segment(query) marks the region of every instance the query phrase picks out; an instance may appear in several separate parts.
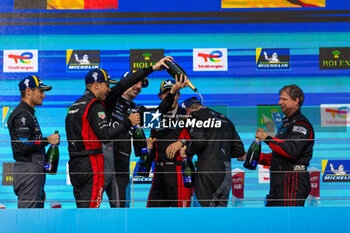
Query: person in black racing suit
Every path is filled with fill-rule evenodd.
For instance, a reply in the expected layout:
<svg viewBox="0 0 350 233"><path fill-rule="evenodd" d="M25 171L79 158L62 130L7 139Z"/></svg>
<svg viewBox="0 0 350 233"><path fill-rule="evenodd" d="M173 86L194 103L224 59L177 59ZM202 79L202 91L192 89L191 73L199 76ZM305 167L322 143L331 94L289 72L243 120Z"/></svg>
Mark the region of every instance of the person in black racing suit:
<svg viewBox="0 0 350 233"><path fill-rule="evenodd" d="M282 111L285 115L282 126L278 131L276 137L270 137L264 129L258 128L256 132L256 138L264 142L272 149L272 153L261 153L259 164L270 165L270 191L267 197L267 202L266 206L304 206L305 201L311 190L310 177L307 168L312 157L315 134L312 125L306 117L301 113L300 109L304 100L304 93L297 85L290 85L282 88L279 93L280 97L279 105L281 106Z"/></svg>
<svg viewBox="0 0 350 233"><path fill-rule="evenodd" d="M9 131L11 138L11 145L15 162L14 167L13 186L15 193L18 197L18 208L44 208L45 194L44 188L45 182L45 174L43 174L45 157L45 147L49 144L59 144L59 134L53 134L46 138L43 138L41 130L35 114L34 107L42 105L42 102L45 97L44 91L49 91L53 87L44 85L38 77L31 75L20 82L18 86L21 93L21 101L10 115L7 122Z"/></svg>
<svg viewBox="0 0 350 233"><path fill-rule="evenodd" d="M131 141L127 141L132 138L132 127L128 127L127 131L115 138L124 140L112 142L104 146L104 153L106 157L108 155L109 165L114 164L114 166L108 166L108 172L115 172L115 180L111 177L109 177L110 182L106 190L110 200L110 207L129 207L129 199L130 193L129 189L130 177L129 171L130 165ZM137 82L122 93L122 95L116 98L108 98L111 100L106 102L106 113L109 123L112 128L116 127L128 117L131 112L136 106L133 101L141 91L142 87L148 87L148 80L145 78L154 71L159 71L164 69L162 68L168 68L164 61L168 61L172 62L173 58L168 56L163 58L151 67L142 69L134 73L128 75L124 75L123 80L131 75ZM170 108L171 104L167 104L166 100L160 104L159 108L160 112L166 112Z"/></svg>
<svg viewBox="0 0 350 233"><path fill-rule="evenodd" d="M189 131L190 135L190 141L187 141L184 146L179 150L182 157L192 156L196 154L198 158L197 169L194 181L194 191L199 203L201 207L226 207L227 205L232 182L231 169L231 158L236 158L240 160L244 157L245 153L243 144L232 122L224 115L202 105L196 97L192 97L183 102L183 106L189 115L188 121L191 122Z"/></svg>
<svg viewBox="0 0 350 233"><path fill-rule="evenodd" d="M111 92L110 96L115 97L122 94L127 88L134 84L135 80L128 78L118 83L111 90L108 85L117 83L110 78L107 72L102 69L95 69L89 71L85 78L86 88L84 95L75 102L70 108L66 118L66 130L68 143L68 149L70 158L69 163L69 172L77 207L80 208L99 208L101 203L104 185L104 158L102 152L102 145L101 140L106 140L115 138L126 131L132 126L140 123L140 118L139 114L132 114L121 123L118 127L114 128L109 127L106 117L104 105L103 101L105 100L107 95Z"/></svg>

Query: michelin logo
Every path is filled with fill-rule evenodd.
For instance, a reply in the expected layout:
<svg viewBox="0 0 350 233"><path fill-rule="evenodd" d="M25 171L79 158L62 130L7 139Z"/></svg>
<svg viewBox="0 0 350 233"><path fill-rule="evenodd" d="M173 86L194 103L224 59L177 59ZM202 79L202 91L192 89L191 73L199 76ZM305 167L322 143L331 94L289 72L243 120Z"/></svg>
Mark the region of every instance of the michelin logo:
<svg viewBox="0 0 350 233"><path fill-rule="evenodd" d="M346 168L350 167L350 160L328 160L330 161L325 160L327 161L322 161L323 164L326 164L325 167L323 166L324 173L323 178L323 182L350 182L350 174L348 173Z"/></svg>

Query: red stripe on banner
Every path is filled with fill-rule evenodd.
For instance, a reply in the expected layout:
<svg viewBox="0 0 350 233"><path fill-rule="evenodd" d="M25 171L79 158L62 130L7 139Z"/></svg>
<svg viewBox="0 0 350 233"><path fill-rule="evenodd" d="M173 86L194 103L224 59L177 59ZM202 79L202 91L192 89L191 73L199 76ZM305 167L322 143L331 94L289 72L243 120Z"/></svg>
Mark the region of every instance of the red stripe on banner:
<svg viewBox="0 0 350 233"><path fill-rule="evenodd" d="M305 3L301 0L297 0L302 4L303 7L320 7L318 6L313 4L309 4Z"/></svg>
<svg viewBox="0 0 350 233"><path fill-rule="evenodd" d="M118 0L85 0L84 3L84 9L118 9Z"/></svg>

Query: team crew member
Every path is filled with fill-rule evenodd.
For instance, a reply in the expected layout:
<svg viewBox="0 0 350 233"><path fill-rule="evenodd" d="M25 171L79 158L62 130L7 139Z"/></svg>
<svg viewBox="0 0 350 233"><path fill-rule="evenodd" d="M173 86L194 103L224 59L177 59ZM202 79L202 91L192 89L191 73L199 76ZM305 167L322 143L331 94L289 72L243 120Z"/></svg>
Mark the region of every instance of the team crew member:
<svg viewBox="0 0 350 233"><path fill-rule="evenodd" d="M112 142L105 146L104 153L107 158L110 162L106 164L109 172L116 172L115 177L117 186L116 187L113 178L109 176L110 184L107 188L107 194L110 200L118 200L116 201L110 201L110 207L129 207L130 192L129 190L130 176L129 172L130 164L131 142L125 139L131 139L132 133L132 129L130 126L125 132L119 135L117 139L123 139L122 141ZM148 87L148 80L146 77L154 71L158 71L163 70L164 67L168 68L164 62L165 60L170 61L174 60L170 57L164 57L154 65L148 68L141 69L135 73L130 74L122 78L121 83L124 79L132 77L135 83L124 91L121 96L108 96L106 102L106 112L109 123L112 128L117 127L128 117L130 113L136 106L133 100L138 96L142 88ZM167 103L163 102L159 107L160 112L166 112L169 107ZM110 164L114 164L114 168Z"/></svg>
<svg viewBox="0 0 350 233"><path fill-rule="evenodd" d="M34 107L42 105L42 102L45 97L44 91L49 91L53 87L44 85L40 79L32 75L22 80L18 85L21 93L21 100L19 104L10 115L7 123L11 139L11 143L14 160L16 160L14 167L13 185L15 193L18 197L18 208L44 208L45 194L44 188L45 182L45 174L43 174L45 155L45 146L49 144L57 145L59 142L59 134L53 134L46 138L42 138L42 133L36 117Z"/></svg>
<svg viewBox="0 0 350 233"><path fill-rule="evenodd" d="M195 195L199 202L200 206L205 207L226 207L227 205L232 182L231 171L231 158L239 158L243 157L245 153L243 144L232 122L224 115L202 105L196 97L192 97L183 102L183 107L185 107L190 120L195 119L195 126L189 129L191 141L187 141L184 146L180 151L182 157L192 156L196 154L198 158L197 171L195 175L194 188ZM208 124L204 122L211 122ZM210 125L207 127L204 125Z"/></svg>
<svg viewBox="0 0 350 233"><path fill-rule="evenodd" d="M259 163L265 165L270 165L270 191L267 197L267 206L304 206L305 200L308 196L311 190L309 173L307 167L312 157L314 141L314 131L312 125L305 116L301 113L300 109L304 100L304 93L297 85L290 85L282 88L279 93L280 97L279 104L284 114L283 123L276 136L272 138L264 129L258 128L256 132L256 138L264 142L272 149L272 153L266 154L262 153L260 158Z"/></svg>
<svg viewBox="0 0 350 233"><path fill-rule="evenodd" d="M183 182L181 170L181 163L182 159L179 153L172 153L168 155L166 151L171 144L174 149L174 151L180 149L182 145L181 141L176 142L181 139L188 139L189 135L187 129L179 128L168 128L162 127L158 129L152 129L151 134L152 142L155 144L150 143L149 148L153 150L151 152L155 158L155 168L153 180L148 199L147 207L189 207L191 202L192 188L185 188ZM161 83L160 90L158 95L161 100L167 99L171 104L171 109L165 114L163 114L163 119L167 121L180 121L186 113L185 109L181 108L178 103L180 96L179 90L187 86L187 77L182 77L176 82L173 80L166 80ZM158 141L157 139L162 139Z"/></svg>
<svg viewBox="0 0 350 233"><path fill-rule="evenodd" d="M115 165L114 146L115 142L111 142L107 143L104 143L102 148L104 156L104 160L105 181L104 188L109 199L109 203L111 208L120 207L119 189L124 190L121 186L122 182L120 181L117 185L117 179L118 175L115 174L116 170L116 166L118 168L124 164L119 162ZM131 112L123 111L130 107L135 107L132 101L129 101L121 97L121 94L116 95L116 92L112 91L107 96L105 102L106 114L108 123L109 121L109 126L114 128L119 127L120 124L123 124L124 119L127 119L130 113ZM144 87L148 86L148 79L145 77L154 71L150 68L142 69L134 73L128 73L123 76L121 82L122 84L124 79L132 79L134 84L133 86L128 88L128 90L137 87L141 84L143 88ZM123 133L119 135L119 138L123 138L124 135L129 135L129 129ZM118 144L125 145L128 143L122 142L118 142ZM119 175L123 177L128 176L126 173Z"/></svg>
<svg viewBox="0 0 350 233"><path fill-rule="evenodd" d="M78 208L98 208L102 200L104 181L104 158L102 152L102 144L99 140L104 140L113 139L125 132L132 126L136 125L140 122L140 118L139 114L132 114L127 118L116 128L110 128L107 121L103 102L110 91L109 84L117 84L112 89L112 96L117 96L124 92L129 87L133 85L135 81L132 77L124 80L118 83L111 79L105 70L101 69L95 69L88 72L85 78L86 88L84 95L75 102L70 108L66 118L66 131L69 144L68 149L70 158L69 163L70 177L73 187L74 194Z"/></svg>

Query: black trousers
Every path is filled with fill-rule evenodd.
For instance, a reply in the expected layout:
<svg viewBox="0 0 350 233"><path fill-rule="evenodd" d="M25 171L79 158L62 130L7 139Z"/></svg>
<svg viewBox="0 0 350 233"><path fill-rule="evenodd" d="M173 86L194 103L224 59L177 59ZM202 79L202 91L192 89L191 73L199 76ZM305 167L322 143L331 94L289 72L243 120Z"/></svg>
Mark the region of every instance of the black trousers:
<svg viewBox="0 0 350 233"><path fill-rule="evenodd" d="M270 173L270 191L267 197L267 202L266 206L304 206L306 198L307 198L311 190L310 177L308 171L298 171L280 172L276 171Z"/></svg>

